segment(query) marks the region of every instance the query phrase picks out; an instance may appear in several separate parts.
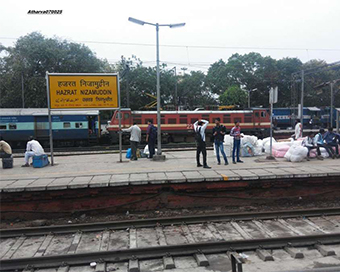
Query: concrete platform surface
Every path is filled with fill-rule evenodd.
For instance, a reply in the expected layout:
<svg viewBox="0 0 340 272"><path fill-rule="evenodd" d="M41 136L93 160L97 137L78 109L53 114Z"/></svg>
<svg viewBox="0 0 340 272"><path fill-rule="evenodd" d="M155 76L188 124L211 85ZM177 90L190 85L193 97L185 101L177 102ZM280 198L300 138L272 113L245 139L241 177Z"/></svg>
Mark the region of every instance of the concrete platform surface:
<svg viewBox="0 0 340 272"><path fill-rule="evenodd" d="M340 159L326 159L322 161L314 159L297 163L291 163L282 158L275 161L266 161L264 156L258 157L242 158L245 163L232 164L229 157L229 165L217 165L215 156L212 151L208 151L208 164L213 168L209 169L196 168L195 151L165 152L166 162L157 162L144 158L137 161L131 161L124 158L122 163L119 162L119 154L105 154L70 156L55 157L55 165L42 168L20 167L24 162L23 158L14 158L14 169L0 169L0 190L4 192L37 191L71 189L94 187L101 187L131 185L174 183L228 181L270 179L295 178L340 176Z"/></svg>

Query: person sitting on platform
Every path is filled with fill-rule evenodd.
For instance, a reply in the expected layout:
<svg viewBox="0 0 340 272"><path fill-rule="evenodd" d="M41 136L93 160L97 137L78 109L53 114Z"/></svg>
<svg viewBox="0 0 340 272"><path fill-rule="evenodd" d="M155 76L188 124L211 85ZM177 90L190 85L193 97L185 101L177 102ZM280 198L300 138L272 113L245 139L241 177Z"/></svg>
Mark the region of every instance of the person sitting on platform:
<svg viewBox="0 0 340 272"><path fill-rule="evenodd" d="M314 140L313 138L314 134L313 132L309 132L308 136L302 141L302 145L308 149L307 158L306 158L308 162L310 159L310 152L312 149L316 149L317 151L317 159L322 160L324 159L321 156L320 147L314 144Z"/></svg>
<svg viewBox="0 0 340 272"><path fill-rule="evenodd" d="M334 155L333 146L335 149L336 157L339 158L340 158L339 154L339 150L337 138L339 136L333 132L333 128L331 127L329 127L328 131L324 136L324 140L326 144L333 152Z"/></svg>
<svg viewBox="0 0 340 272"><path fill-rule="evenodd" d="M320 129L318 134L315 136L314 140L317 145L319 148L322 147L326 150L330 157L334 159L335 157L333 149L327 146L324 142L324 136L325 132L324 129Z"/></svg>
<svg viewBox="0 0 340 272"><path fill-rule="evenodd" d="M0 137L0 158L8 158L12 157L12 150L10 145L5 141L4 141L2 137Z"/></svg>
<svg viewBox="0 0 340 272"><path fill-rule="evenodd" d="M33 136L29 136L29 142L28 140L25 155L25 164L21 166L24 167L29 167L29 159L35 157L33 156L37 156L45 154L44 150L40 144L37 140L35 140Z"/></svg>

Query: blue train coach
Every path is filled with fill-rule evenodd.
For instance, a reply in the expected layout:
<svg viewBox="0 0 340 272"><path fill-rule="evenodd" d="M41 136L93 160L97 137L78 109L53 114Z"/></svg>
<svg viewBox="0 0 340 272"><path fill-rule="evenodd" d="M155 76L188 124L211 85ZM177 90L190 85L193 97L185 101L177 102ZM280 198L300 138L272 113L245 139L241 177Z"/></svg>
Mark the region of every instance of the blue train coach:
<svg viewBox="0 0 340 272"><path fill-rule="evenodd" d="M49 133L48 110L43 108L17 109L8 108L6 109L0 109L0 136L14 147L24 147L29 136L35 136L43 145L45 147L49 145ZM88 111L52 111L52 120L53 138L55 146L79 146L97 143L100 135L99 124L99 110L90 110Z"/></svg>

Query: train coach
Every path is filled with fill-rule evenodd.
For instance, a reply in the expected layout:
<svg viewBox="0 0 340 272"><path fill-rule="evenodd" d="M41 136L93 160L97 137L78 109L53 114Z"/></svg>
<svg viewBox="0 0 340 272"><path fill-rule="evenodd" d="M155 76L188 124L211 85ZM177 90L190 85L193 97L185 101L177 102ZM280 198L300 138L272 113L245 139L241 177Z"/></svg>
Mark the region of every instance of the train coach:
<svg viewBox="0 0 340 272"><path fill-rule="evenodd" d="M327 129L330 125L330 108L328 107L316 108L318 107L304 107L303 112L303 124L305 128L314 129L322 127ZM293 107L289 108L273 108L273 115L275 126L282 129L286 129L290 127L293 128L295 124L295 120L299 117L297 115L298 111L298 107ZM333 122L332 126L336 128L336 121L340 124L340 120L336 120L336 109L333 109Z"/></svg>
<svg viewBox="0 0 340 272"><path fill-rule="evenodd" d="M37 140L41 142L44 147L49 146L49 132L48 109L43 108L17 109L5 108L7 109L0 109L0 136L14 147L24 147L29 136L34 136ZM100 132L98 128L99 120L99 110L91 110L87 111L51 111L52 122L53 138L55 146L80 146L97 143L100 135Z"/></svg>
<svg viewBox="0 0 340 272"><path fill-rule="evenodd" d="M230 130L234 125L235 120L241 123L240 124L244 133L256 135L263 138L269 134L270 124L270 117L266 109L260 108L259 109L243 110L213 111L200 110L190 111L161 111L162 137L162 142L166 143L173 142L180 142L193 141L193 123L200 119L208 120L210 124L207 129L207 135L211 137L212 129L215 125L214 123L216 118L220 118L221 122ZM152 120L154 124L157 124L157 111L131 111L131 109L122 109L122 128L129 128L134 122L142 129L142 133L146 134L147 124L148 120ZM112 143L118 143L119 117L119 112L116 110L113 116L107 127L107 129L111 137ZM125 140L128 140L127 136Z"/></svg>

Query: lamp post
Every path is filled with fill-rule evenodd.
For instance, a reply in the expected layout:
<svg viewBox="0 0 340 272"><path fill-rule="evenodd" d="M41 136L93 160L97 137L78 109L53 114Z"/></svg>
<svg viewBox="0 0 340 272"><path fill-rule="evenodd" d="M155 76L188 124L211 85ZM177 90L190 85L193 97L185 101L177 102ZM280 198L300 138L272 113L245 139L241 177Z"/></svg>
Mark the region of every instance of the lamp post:
<svg viewBox="0 0 340 272"><path fill-rule="evenodd" d="M251 90L247 90L248 96L248 107L250 110L250 93L257 90L257 88Z"/></svg>
<svg viewBox="0 0 340 272"><path fill-rule="evenodd" d="M151 25L156 27L156 56L157 70L156 68L157 74L157 86L156 84L157 92L157 143L157 156L154 156L154 160L164 160L166 156L162 155L161 144L161 121L160 110L161 106L160 91L160 80L159 59L159 27L165 26L166 27L174 28L181 27L185 26L185 23L171 24L165 24L151 23L136 19L129 16L128 21L144 26L142 25Z"/></svg>

